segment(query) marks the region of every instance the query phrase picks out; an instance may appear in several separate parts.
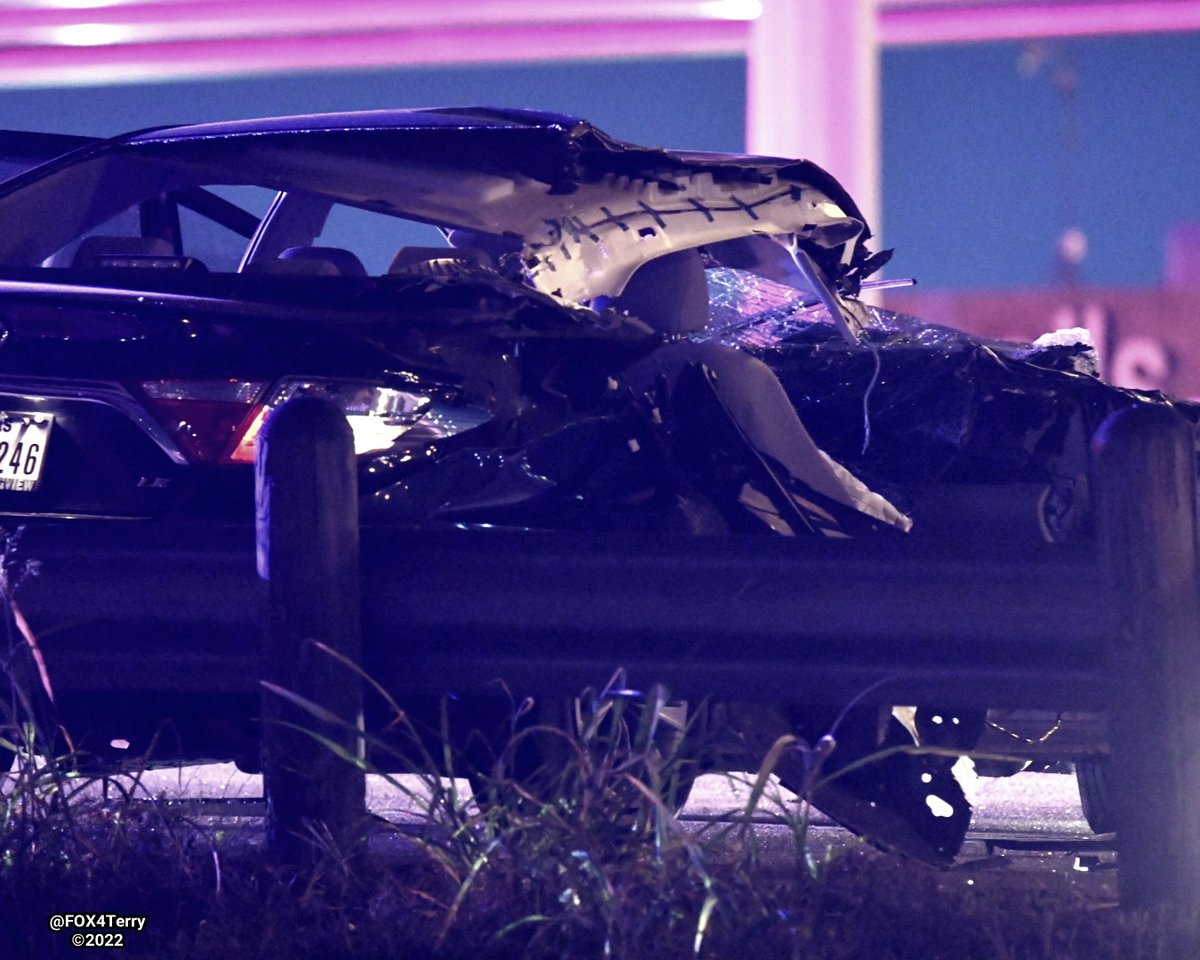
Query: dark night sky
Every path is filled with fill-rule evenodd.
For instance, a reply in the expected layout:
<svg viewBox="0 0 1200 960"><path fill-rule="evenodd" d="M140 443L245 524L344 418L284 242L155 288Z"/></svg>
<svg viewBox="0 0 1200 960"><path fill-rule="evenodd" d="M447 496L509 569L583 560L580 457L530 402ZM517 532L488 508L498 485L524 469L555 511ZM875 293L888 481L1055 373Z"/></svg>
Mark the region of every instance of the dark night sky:
<svg viewBox="0 0 1200 960"><path fill-rule="evenodd" d="M1200 33L1066 41L1055 44L1038 72L1018 69L1028 46L1012 43L889 49L883 54L884 241L897 249L892 275L916 276L926 288L1039 286L1053 281L1055 241L1063 221L1063 196L1090 243L1081 274L1089 282L1107 285L1154 285L1160 281L1164 233L1173 222L1200 218ZM329 110L478 103L538 107L583 115L620 137L644 143L735 151L743 147L745 79L742 59L719 58L438 69L379 70L124 86L0 91L0 127L101 134L158 124ZM1052 75L1060 63L1069 63L1077 76L1073 162L1064 165L1063 133L1067 114Z"/></svg>

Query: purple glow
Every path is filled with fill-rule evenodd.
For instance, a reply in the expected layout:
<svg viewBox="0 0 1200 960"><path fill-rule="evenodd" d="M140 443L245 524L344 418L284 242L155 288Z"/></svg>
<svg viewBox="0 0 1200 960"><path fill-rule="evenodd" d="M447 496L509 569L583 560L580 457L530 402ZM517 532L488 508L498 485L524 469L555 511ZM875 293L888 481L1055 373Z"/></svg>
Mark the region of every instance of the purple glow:
<svg viewBox="0 0 1200 960"><path fill-rule="evenodd" d="M883 0L879 21L879 40L886 45L926 44L1032 38L1200 30L1200 2L1196 0L1088 0L1076 3L1043 2L944 3L936 8L926 3L919 6L911 0Z"/></svg>
<svg viewBox="0 0 1200 960"><path fill-rule="evenodd" d="M564 51L581 58L642 57L749 53L750 20L761 0L460 0L341 0L332 14L328 0L141 0L109 3L59 0L19 0L0 7L0 86L80 84L311 69L562 59ZM879 0L876 29L879 44L894 45L1200 29L1200 0L892 0Z"/></svg>
<svg viewBox="0 0 1200 960"><path fill-rule="evenodd" d="M326 0L258 0L252 4L235 0L148 0L139 4L85 9L39 6L0 10L0 33L6 46L33 46L57 44L59 31L86 23L117 30L131 43L172 42L197 39L256 38L338 34L380 30L435 30L462 27L533 28L546 25L744 21L752 19L761 11L761 0L581 0L568 4L545 3L538 0L448 0L439 3L428 0L341 0L333 18Z"/></svg>
<svg viewBox="0 0 1200 960"><path fill-rule="evenodd" d="M12 48L0 52L0 86L81 85L191 77L359 67L549 60L561 59L561 50L572 50L573 56L598 58L727 53L744 53L746 24L696 21L670 24L642 23L464 27L425 31L382 31L349 34L65 47L55 46Z"/></svg>

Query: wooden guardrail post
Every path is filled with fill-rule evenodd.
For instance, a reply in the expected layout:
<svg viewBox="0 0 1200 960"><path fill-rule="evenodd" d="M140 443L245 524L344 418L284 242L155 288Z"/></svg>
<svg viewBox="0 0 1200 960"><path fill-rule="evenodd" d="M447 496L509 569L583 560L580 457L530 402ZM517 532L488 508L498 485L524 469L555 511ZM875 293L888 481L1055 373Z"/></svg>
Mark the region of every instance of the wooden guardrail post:
<svg viewBox="0 0 1200 960"><path fill-rule="evenodd" d="M362 722L362 678L312 643L321 642L356 663L361 660L357 480L351 431L339 408L319 398L296 398L271 413L260 436L256 462L256 515L259 576L269 581L270 614L263 647L263 678L269 683L297 695L350 724ZM310 829L321 823L341 850L348 851L362 828L365 814L365 774L311 734L327 738L354 755L360 755L362 740L351 727L322 720L264 685L262 694L264 787L267 803L266 833L269 851L284 861L299 862L313 855Z"/></svg>
<svg viewBox="0 0 1200 960"><path fill-rule="evenodd" d="M1194 429L1175 411L1158 405L1124 410L1107 419L1097 436L1100 538L1108 582L1118 602L1117 624L1106 639L1105 661L1115 681L1113 701L1108 712L1114 813L1118 831L1119 877L1122 904L1136 907L1167 903L1200 904L1200 596L1197 577Z"/></svg>

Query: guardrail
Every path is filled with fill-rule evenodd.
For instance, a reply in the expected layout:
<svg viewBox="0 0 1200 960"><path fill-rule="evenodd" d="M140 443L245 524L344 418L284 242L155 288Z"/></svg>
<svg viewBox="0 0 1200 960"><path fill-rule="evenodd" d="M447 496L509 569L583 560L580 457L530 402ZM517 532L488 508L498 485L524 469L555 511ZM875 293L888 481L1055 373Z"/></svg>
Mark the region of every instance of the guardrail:
<svg viewBox="0 0 1200 960"><path fill-rule="evenodd" d="M445 691L502 677L518 692L574 694L622 665L635 686L663 681L676 695L741 700L844 703L866 690L879 703L952 702L994 706L1104 709L1109 716L1122 897L1130 905L1200 898L1200 661L1194 431L1165 406L1130 409L1109 420L1095 439L1098 546L962 544L931 549L918 541L821 541L742 537L657 538L474 530L358 529L352 443L343 417L320 400L291 401L269 418L258 460L258 565L269 586L255 582L249 536L203 529L185 546L156 542L155 566L144 563L150 532L91 553L75 547L52 582L31 583L22 605L66 609L93 634L107 623L115 636L102 646L66 640L45 645L61 688L253 691L259 678L302 695L341 717L358 715L362 685L327 656L309 656L313 638L342 651L396 693ZM362 811L362 775L289 725L313 722L266 689L263 702L264 743L269 838L278 850L306 817L346 830ZM175 640L168 649L129 625L161 622ZM356 737L331 725L322 732L353 752Z"/></svg>

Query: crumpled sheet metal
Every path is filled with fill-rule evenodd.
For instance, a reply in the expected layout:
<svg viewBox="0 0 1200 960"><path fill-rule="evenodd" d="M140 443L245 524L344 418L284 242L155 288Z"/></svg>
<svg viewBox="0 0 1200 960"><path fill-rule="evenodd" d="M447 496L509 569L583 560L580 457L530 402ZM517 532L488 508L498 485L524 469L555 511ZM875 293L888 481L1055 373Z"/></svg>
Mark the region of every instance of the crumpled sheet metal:
<svg viewBox="0 0 1200 960"><path fill-rule="evenodd" d="M409 475L374 492L362 505L367 522L484 524L536 529L610 530L701 534L735 532L845 536L892 527L907 528L909 520L843 471L809 441L777 382L770 378L779 399L774 406L790 415L806 444L757 449L763 438L745 433L714 386L714 376L693 344L680 344L672 379L648 361L627 389L616 390L605 408L507 448L450 450ZM753 358L742 356L744 363L770 372ZM786 467L771 454L785 457Z"/></svg>
<svg viewBox="0 0 1200 960"><path fill-rule="evenodd" d="M1043 346L986 341L902 315L871 308L866 346L849 345L821 305L806 303L802 292L743 272L710 268L711 320L703 335L640 356L613 373L612 388L601 402L544 430L512 434L507 445L450 451L372 497L367 509L392 522L507 525L512 527L694 533L752 532L769 535L892 534L891 528L808 490L809 504L772 469L771 444L742 432L713 383L722 375L721 352L770 371L817 448L903 508L924 489L943 481L968 487L965 510L978 510L975 485L998 484L1049 488L1087 470L1088 438L1109 411L1132 404L1165 402L1160 396L1113 388L1085 372L1088 346L1071 339ZM937 757L900 751L879 762L817 785L794 756L778 771L831 816L883 845L938 864L952 860L970 821L970 804L952 773ZM878 741L878 716L863 710L844 722L827 772L846 770L881 748L912 744L890 723L888 741ZM798 709L772 727L756 720L745 727L747 742L769 749L781 733L802 732L810 742L833 725L829 717ZM554 380L565 404L578 400L578 376Z"/></svg>
<svg viewBox="0 0 1200 960"><path fill-rule="evenodd" d="M708 271L711 312L709 326L692 340L641 354L633 343L602 359L586 336L577 351L594 369L580 378L578 362L561 366L567 341L528 340L508 389L522 394L509 405L527 411L488 448L449 447L372 496L367 512L389 522L491 523L533 528L717 531L878 533L853 518L844 498L820 499L819 487L781 492L791 474L806 477L776 445L748 435L712 381L727 373L709 356L731 348L771 368L816 449L850 472L848 478L906 513L936 484L1026 487L1041 513L1072 511L1072 485L1087 472L1088 438L1107 414L1129 404L1165 402L1161 396L1114 388L1077 369L1088 362L1088 345L1071 341L1043 346L991 341L872 307L866 345L850 346L831 321L823 305L805 302L805 293L744 271L713 267ZM676 396L680 370L688 365L698 372ZM610 366L612 387L600 400L596 385ZM530 375L540 361L554 376ZM659 369L669 353L682 360ZM806 517L792 515L796 500ZM712 507L723 521L712 524ZM562 415L545 416L556 405Z"/></svg>
<svg viewBox="0 0 1200 960"><path fill-rule="evenodd" d="M939 755L914 750L914 737L887 707L855 706L845 710L834 707L744 703L731 703L721 707L727 723L754 756L777 756L774 772L782 785L849 829L882 848L939 866L951 863L961 848L970 822L972 806L951 769L953 761ZM796 738L790 749L779 752L780 737Z"/></svg>
<svg viewBox="0 0 1200 960"><path fill-rule="evenodd" d="M931 483L1053 482L1086 469L1080 442L1113 410L1134 404L1167 402L1161 395L1115 388L1087 373L1089 345L1077 341L1040 346L988 340L888 311L870 307L871 323L864 348L848 348L820 304L807 303L802 296L768 280L735 271L709 271L714 314L706 337L752 352L775 371L811 435L822 449L904 508L916 489Z"/></svg>

